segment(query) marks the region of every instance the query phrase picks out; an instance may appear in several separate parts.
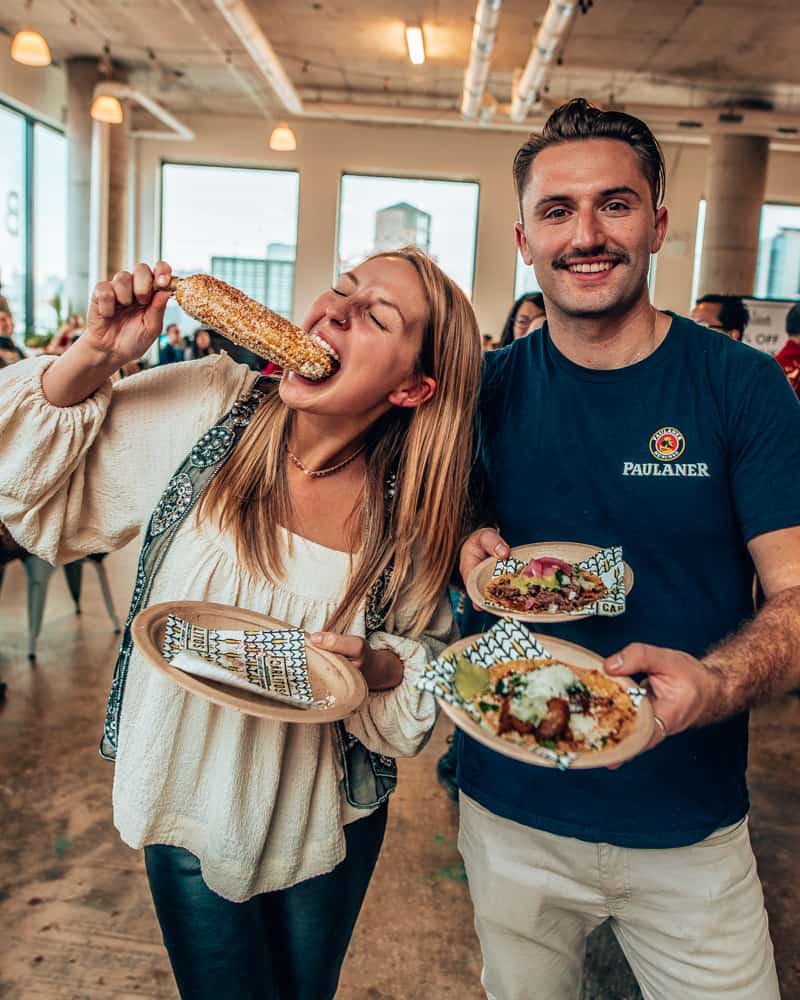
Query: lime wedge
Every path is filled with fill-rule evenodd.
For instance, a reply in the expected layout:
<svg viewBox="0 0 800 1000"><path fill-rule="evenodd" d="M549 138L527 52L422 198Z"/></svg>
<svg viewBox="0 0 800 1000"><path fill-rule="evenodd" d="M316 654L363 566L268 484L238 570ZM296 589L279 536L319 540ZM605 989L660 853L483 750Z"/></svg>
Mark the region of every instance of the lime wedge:
<svg viewBox="0 0 800 1000"><path fill-rule="evenodd" d="M485 668L472 662L462 655L457 655L453 683L460 696L466 701L470 701L474 697L483 693L489 688L489 675Z"/></svg>

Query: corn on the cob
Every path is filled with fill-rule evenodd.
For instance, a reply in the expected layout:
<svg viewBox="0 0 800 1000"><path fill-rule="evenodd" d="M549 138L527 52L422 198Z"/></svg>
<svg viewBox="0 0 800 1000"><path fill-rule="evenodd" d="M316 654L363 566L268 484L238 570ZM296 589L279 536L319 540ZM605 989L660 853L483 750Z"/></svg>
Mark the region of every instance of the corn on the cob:
<svg viewBox="0 0 800 1000"><path fill-rule="evenodd" d="M273 362L281 367L298 373L311 380L319 380L330 376L338 368L338 359L333 350L322 338L307 334L284 318L221 280L205 274L197 274L182 278L173 277L169 285L182 309L200 322L221 333L237 344Z"/></svg>

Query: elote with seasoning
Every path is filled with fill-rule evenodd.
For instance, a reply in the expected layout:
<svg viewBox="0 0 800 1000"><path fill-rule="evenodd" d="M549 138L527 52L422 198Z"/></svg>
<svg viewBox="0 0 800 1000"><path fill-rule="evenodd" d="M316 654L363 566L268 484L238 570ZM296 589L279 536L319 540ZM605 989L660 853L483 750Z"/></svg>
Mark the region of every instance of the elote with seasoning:
<svg viewBox="0 0 800 1000"><path fill-rule="evenodd" d="M182 278L173 277L169 285L178 303L189 315L243 347L287 370L293 371L311 380L321 380L333 374L338 367L339 360L332 348L320 337L308 334L262 304L250 298L241 291L214 277L202 273Z"/></svg>

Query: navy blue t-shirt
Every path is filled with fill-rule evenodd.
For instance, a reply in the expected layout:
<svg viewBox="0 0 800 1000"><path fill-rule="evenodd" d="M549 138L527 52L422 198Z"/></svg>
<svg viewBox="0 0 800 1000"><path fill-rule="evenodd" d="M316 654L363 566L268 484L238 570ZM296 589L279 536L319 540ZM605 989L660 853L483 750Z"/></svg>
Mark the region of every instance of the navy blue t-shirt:
<svg viewBox="0 0 800 1000"><path fill-rule="evenodd" d="M800 524L800 406L775 359L686 320L677 316L659 348L642 362L619 370L586 370L557 351L546 328L485 357L480 411L483 462L488 478L489 501L503 536L511 546L537 541L568 540L603 546L620 545L636 577L625 614L617 618L592 617L570 624L532 627L538 632L560 636L608 657L633 640L679 649L699 657L752 615L753 564L745 544L754 536ZM720 827L737 821L747 812L747 715L675 736L615 771L603 769L560 772L516 762L461 735L458 782L465 793L498 815L548 832L630 847L663 848L695 843Z"/></svg>

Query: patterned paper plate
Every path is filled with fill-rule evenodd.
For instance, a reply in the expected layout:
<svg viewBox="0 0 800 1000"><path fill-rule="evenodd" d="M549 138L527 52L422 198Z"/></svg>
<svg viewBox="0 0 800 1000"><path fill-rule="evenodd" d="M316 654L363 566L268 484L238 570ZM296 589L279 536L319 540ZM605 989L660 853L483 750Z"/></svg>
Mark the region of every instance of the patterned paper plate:
<svg viewBox="0 0 800 1000"><path fill-rule="evenodd" d="M473 569L466 582L467 593L474 604L483 610L495 615L508 617L527 622L568 622L598 615L612 616L624 613L626 596L633 587L634 575L630 566L622 560L622 550L618 547L603 549L595 545L574 542L555 541L532 543L512 548L510 559L502 562L503 567L512 562L527 563L531 558L554 557L574 564L589 561L589 567L601 576L609 589L609 598L574 612L524 612L503 608L486 598L484 588L502 563L494 557L489 557Z"/></svg>
<svg viewBox="0 0 800 1000"><path fill-rule="evenodd" d="M260 695L188 673L171 665L162 652L165 629L170 615L206 629L249 630L288 629L293 626L253 611L211 602L181 601L157 604L143 610L135 617L131 627L133 642L151 665L181 687L217 705L258 717L297 723L315 723L332 722L346 718L361 707L367 696L367 687L362 675L343 658L306 644L307 671L314 701L331 701L326 707L303 708L276 702Z"/></svg>
<svg viewBox="0 0 800 1000"><path fill-rule="evenodd" d="M484 727L470 713L452 685L452 669L446 671L442 668L448 659L471 650L467 655L475 662L492 663L523 656L548 655L568 665L603 672L603 658L584 647L550 636L536 636L508 619L500 622L488 633L466 637L447 647L433 663L428 665L417 686L435 694L442 710L464 733L498 753L527 764L565 770L607 767L620 764L641 752L649 743L654 726L652 706L643 689L636 688L629 677L610 678L630 695L636 708L635 724L626 737L612 747L576 753L561 754L541 747L534 748L507 739Z"/></svg>

